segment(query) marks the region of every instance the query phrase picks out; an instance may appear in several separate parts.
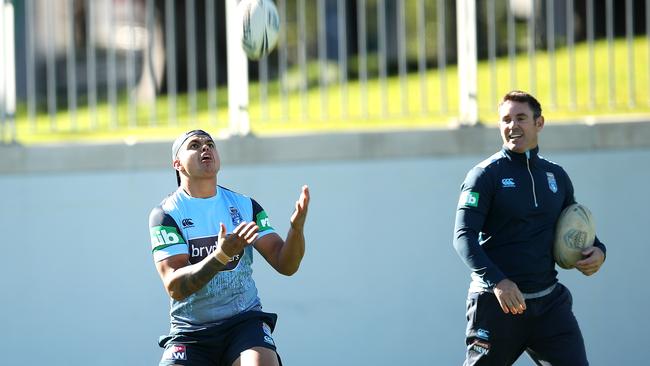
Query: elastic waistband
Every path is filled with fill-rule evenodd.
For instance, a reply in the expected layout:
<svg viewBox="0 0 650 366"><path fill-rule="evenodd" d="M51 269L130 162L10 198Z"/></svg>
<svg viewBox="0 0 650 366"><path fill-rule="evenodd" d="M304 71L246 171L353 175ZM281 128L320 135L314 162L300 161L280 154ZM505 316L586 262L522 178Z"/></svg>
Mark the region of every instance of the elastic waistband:
<svg viewBox="0 0 650 366"><path fill-rule="evenodd" d="M549 294L554 290L557 285L557 283L541 291L533 293L522 293L524 299L532 299L539 298L545 296Z"/></svg>
<svg viewBox="0 0 650 366"><path fill-rule="evenodd" d="M557 282L549 287L541 291L532 293L522 293L523 296L525 300L540 298L549 294L556 288L557 284ZM495 291L494 290L490 288L491 289L486 289L483 291L492 293Z"/></svg>

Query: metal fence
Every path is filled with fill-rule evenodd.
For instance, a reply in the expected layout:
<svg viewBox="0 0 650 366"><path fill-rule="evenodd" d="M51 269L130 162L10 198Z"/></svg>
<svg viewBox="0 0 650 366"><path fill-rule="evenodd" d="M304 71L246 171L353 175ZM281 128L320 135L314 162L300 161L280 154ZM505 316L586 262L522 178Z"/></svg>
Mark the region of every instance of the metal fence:
<svg viewBox="0 0 650 366"><path fill-rule="evenodd" d="M650 114L650 0L483 0L275 0L281 19L281 33L276 50L258 62L228 63L228 53L241 52L228 37L227 28L236 23L225 4L233 6L237 0L39 0L3 1L0 33L0 143L29 143L49 140L145 135L196 126L236 133L332 129L430 126L491 120L498 97L511 89L525 89L538 96L548 113L561 119L607 114Z"/></svg>

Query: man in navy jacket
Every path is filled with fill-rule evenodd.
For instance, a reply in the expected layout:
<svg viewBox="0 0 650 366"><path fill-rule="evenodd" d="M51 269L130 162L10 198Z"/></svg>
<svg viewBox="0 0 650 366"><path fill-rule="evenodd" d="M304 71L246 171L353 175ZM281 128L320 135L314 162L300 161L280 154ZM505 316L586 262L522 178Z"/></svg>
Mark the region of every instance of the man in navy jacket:
<svg viewBox="0 0 650 366"><path fill-rule="evenodd" d="M538 365L588 365L582 334L572 311L572 299L569 290L558 282L552 251L556 223L562 209L575 202L573 187L570 179L562 167L539 156L538 135L545 125L540 103L530 94L520 91L512 91L504 96L499 106L499 128L503 143L502 149L470 170L462 184L455 222L454 247L463 261L472 271L467 303L466 357L465 365L511 365L525 350ZM593 246L583 251L583 259L576 263L576 268L588 277L597 272L605 260L606 248L597 237Z"/></svg>

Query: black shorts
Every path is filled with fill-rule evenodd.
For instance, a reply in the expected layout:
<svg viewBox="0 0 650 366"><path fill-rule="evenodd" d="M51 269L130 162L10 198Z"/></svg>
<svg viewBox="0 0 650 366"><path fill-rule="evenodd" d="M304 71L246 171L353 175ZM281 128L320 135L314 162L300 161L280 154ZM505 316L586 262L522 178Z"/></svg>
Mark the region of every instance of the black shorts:
<svg viewBox="0 0 650 366"><path fill-rule="evenodd" d="M210 365L229 366L240 356L241 352L254 347L264 347L277 352L274 340L271 335L275 327L277 315L258 311L249 311L235 316L222 324L195 331L186 331L175 334L159 337L159 346L165 349L162 357L159 366L179 365L196 366ZM278 360L281 366L280 356Z"/></svg>
<svg viewBox="0 0 650 366"><path fill-rule="evenodd" d="M494 294L489 292L471 293L467 301L467 317L466 344L467 348L465 366L492 365L512 365L525 351L537 365L588 366L583 338L576 319L572 311L572 297L568 289L558 282L553 291L546 296L526 300L527 309L522 314L514 315L503 312Z"/></svg>

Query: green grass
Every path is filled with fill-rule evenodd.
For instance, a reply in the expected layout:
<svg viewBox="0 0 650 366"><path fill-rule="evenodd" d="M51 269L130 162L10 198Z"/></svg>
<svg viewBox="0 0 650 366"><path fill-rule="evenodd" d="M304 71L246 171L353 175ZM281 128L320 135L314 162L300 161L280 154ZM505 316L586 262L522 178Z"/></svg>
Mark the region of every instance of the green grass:
<svg viewBox="0 0 650 366"><path fill-rule="evenodd" d="M401 128L446 127L458 118L458 80L456 66L449 66L443 74L434 69L427 72L423 80L415 73L408 74L403 82L398 76L387 78L384 89L375 72L371 72L365 88L355 80L350 81L345 88L340 87L336 78L336 66L329 65L326 70L332 82L322 93L318 86L320 65L311 63L308 71L310 86L304 97L299 91L299 74L297 70L290 71L287 76L289 90L285 98L281 98L278 80L268 82L266 98L262 98L261 84L250 83L250 115L252 132L259 135ZM498 98L513 87L533 92L542 103L547 124L590 117L621 116L650 116L650 85L648 63L649 42L648 38L638 37L633 42L634 58L633 99L629 89L628 47L625 40L617 40L613 47L615 65L613 77L615 91L611 93L608 59L609 49L604 40L594 44L594 94L590 92L589 50L586 44L578 44L575 49L575 73L570 75L569 54L566 48L556 50L555 58L556 79L552 80L550 70L551 57L545 52L537 52L533 63L527 55L518 55L512 66L506 57L497 60L493 66L486 61L480 62L478 68L478 89L479 119L488 124L496 120L496 106ZM208 110L208 92L200 92L197 96L197 110L195 115L190 114L190 97L186 95L179 96L176 105L176 118L170 118L169 109L171 101L165 96L157 98L155 104L139 104L130 107L125 94L120 96L118 104L112 107L103 100L94 115L84 103L73 115L67 111L58 112L53 118L44 112L29 120L24 106L20 105L16 118L16 135L19 143L28 144L59 142L139 140L170 139L188 128L204 128L218 135L228 131L227 112L227 89L219 88L217 95L217 107L215 111ZM537 77L535 85L531 85L530 72L532 64ZM575 79L575 99L571 96L571 75ZM513 69L516 76L516 82L510 77Z"/></svg>

